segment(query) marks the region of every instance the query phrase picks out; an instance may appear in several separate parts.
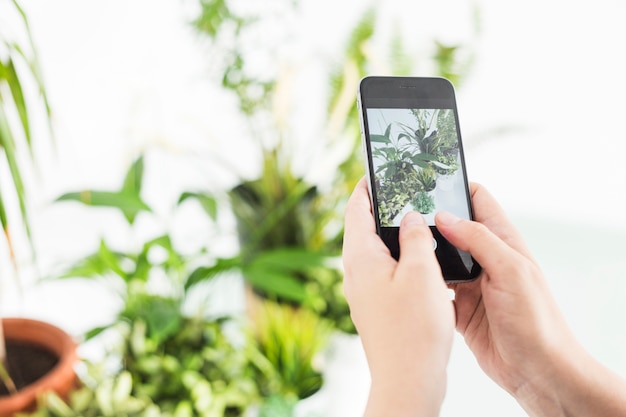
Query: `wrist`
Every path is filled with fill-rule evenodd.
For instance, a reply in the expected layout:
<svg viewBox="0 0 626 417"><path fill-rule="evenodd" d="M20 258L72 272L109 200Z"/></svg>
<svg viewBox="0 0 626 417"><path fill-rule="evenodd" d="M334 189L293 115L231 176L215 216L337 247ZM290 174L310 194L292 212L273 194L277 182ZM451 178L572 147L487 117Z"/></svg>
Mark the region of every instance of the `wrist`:
<svg viewBox="0 0 626 417"><path fill-rule="evenodd" d="M520 404L530 416L566 416L571 417L592 415L599 417L621 415L626 415L626 400L623 395L626 390L626 382L607 368L598 362L578 345L567 354L555 359L541 378L537 378L519 388L514 396Z"/></svg>
<svg viewBox="0 0 626 417"><path fill-rule="evenodd" d="M445 396L447 380L445 364L435 364L430 361L425 361L415 369L406 369L412 367L407 367L400 373L381 375L373 374L365 417L386 417L392 415L396 417L431 417L438 416Z"/></svg>

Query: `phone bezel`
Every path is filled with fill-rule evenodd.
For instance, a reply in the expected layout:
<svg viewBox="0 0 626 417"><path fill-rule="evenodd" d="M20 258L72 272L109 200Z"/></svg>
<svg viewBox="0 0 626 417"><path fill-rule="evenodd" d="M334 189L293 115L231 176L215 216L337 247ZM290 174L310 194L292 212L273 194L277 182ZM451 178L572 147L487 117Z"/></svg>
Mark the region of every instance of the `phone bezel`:
<svg viewBox="0 0 626 417"><path fill-rule="evenodd" d="M382 227L380 223L379 211L374 180L374 170L371 144L369 138L369 128L366 112L368 108L399 108L452 109L454 114L458 138L460 166L463 178L465 198L470 219L474 219L474 215L469 186L455 93L452 83L447 79L440 77L411 77L369 76L362 79L359 84L357 98L361 127L361 133L367 167L368 187L377 232L395 258L399 258L398 227ZM437 243L435 250L444 275L444 279L448 282L466 282L476 279L481 269L479 264L471 257L472 265L464 274L459 274L457 270L452 271L451 261L453 252L462 252L455 248L440 234L435 226L430 226Z"/></svg>

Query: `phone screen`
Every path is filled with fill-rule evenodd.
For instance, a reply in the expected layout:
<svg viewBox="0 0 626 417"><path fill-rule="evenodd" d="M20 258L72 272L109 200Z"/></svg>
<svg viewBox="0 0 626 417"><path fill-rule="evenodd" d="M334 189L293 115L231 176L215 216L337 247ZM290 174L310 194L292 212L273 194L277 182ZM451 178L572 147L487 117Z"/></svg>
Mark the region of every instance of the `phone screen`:
<svg viewBox="0 0 626 417"><path fill-rule="evenodd" d="M423 214L433 233L433 245L447 281L463 281L475 278L480 269L469 253L456 249L437 231L434 220L436 212L447 211L467 220L473 218L465 169L458 118L453 88L447 80L436 78L368 77L361 82L360 101L364 143L367 159L370 192L378 233L390 249L392 256L399 258L398 234L400 222L408 211L417 211Z"/></svg>

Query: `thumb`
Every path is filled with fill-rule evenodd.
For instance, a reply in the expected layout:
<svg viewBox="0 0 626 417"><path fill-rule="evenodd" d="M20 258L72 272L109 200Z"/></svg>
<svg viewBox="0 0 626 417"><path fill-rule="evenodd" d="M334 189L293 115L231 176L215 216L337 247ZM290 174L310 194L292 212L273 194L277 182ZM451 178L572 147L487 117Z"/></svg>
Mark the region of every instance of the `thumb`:
<svg viewBox="0 0 626 417"><path fill-rule="evenodd" d="M439 268L433 248L433 237L429 227L420 213L414 212L410 212L405 215L400 226L399 236L400 250L400 256L398 268L402 270L411 270L415 271L419 268L429 267L436 271Z"/></svg>

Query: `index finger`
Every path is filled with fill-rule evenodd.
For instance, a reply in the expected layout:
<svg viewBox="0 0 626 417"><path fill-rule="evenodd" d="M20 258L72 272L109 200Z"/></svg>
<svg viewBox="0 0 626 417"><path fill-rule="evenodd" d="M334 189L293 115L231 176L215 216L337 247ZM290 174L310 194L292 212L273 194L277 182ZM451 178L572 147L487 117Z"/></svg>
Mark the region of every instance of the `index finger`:
<svg viewBox="0 0 626 417"><path fill-rule="evenodd" d="M484 225L492 232L509 246L526 257L532 260L532 255L521 234L511 222L499 204L484 186L477 183L470 184L472 202L473 204L475 221Z"/></svg>

